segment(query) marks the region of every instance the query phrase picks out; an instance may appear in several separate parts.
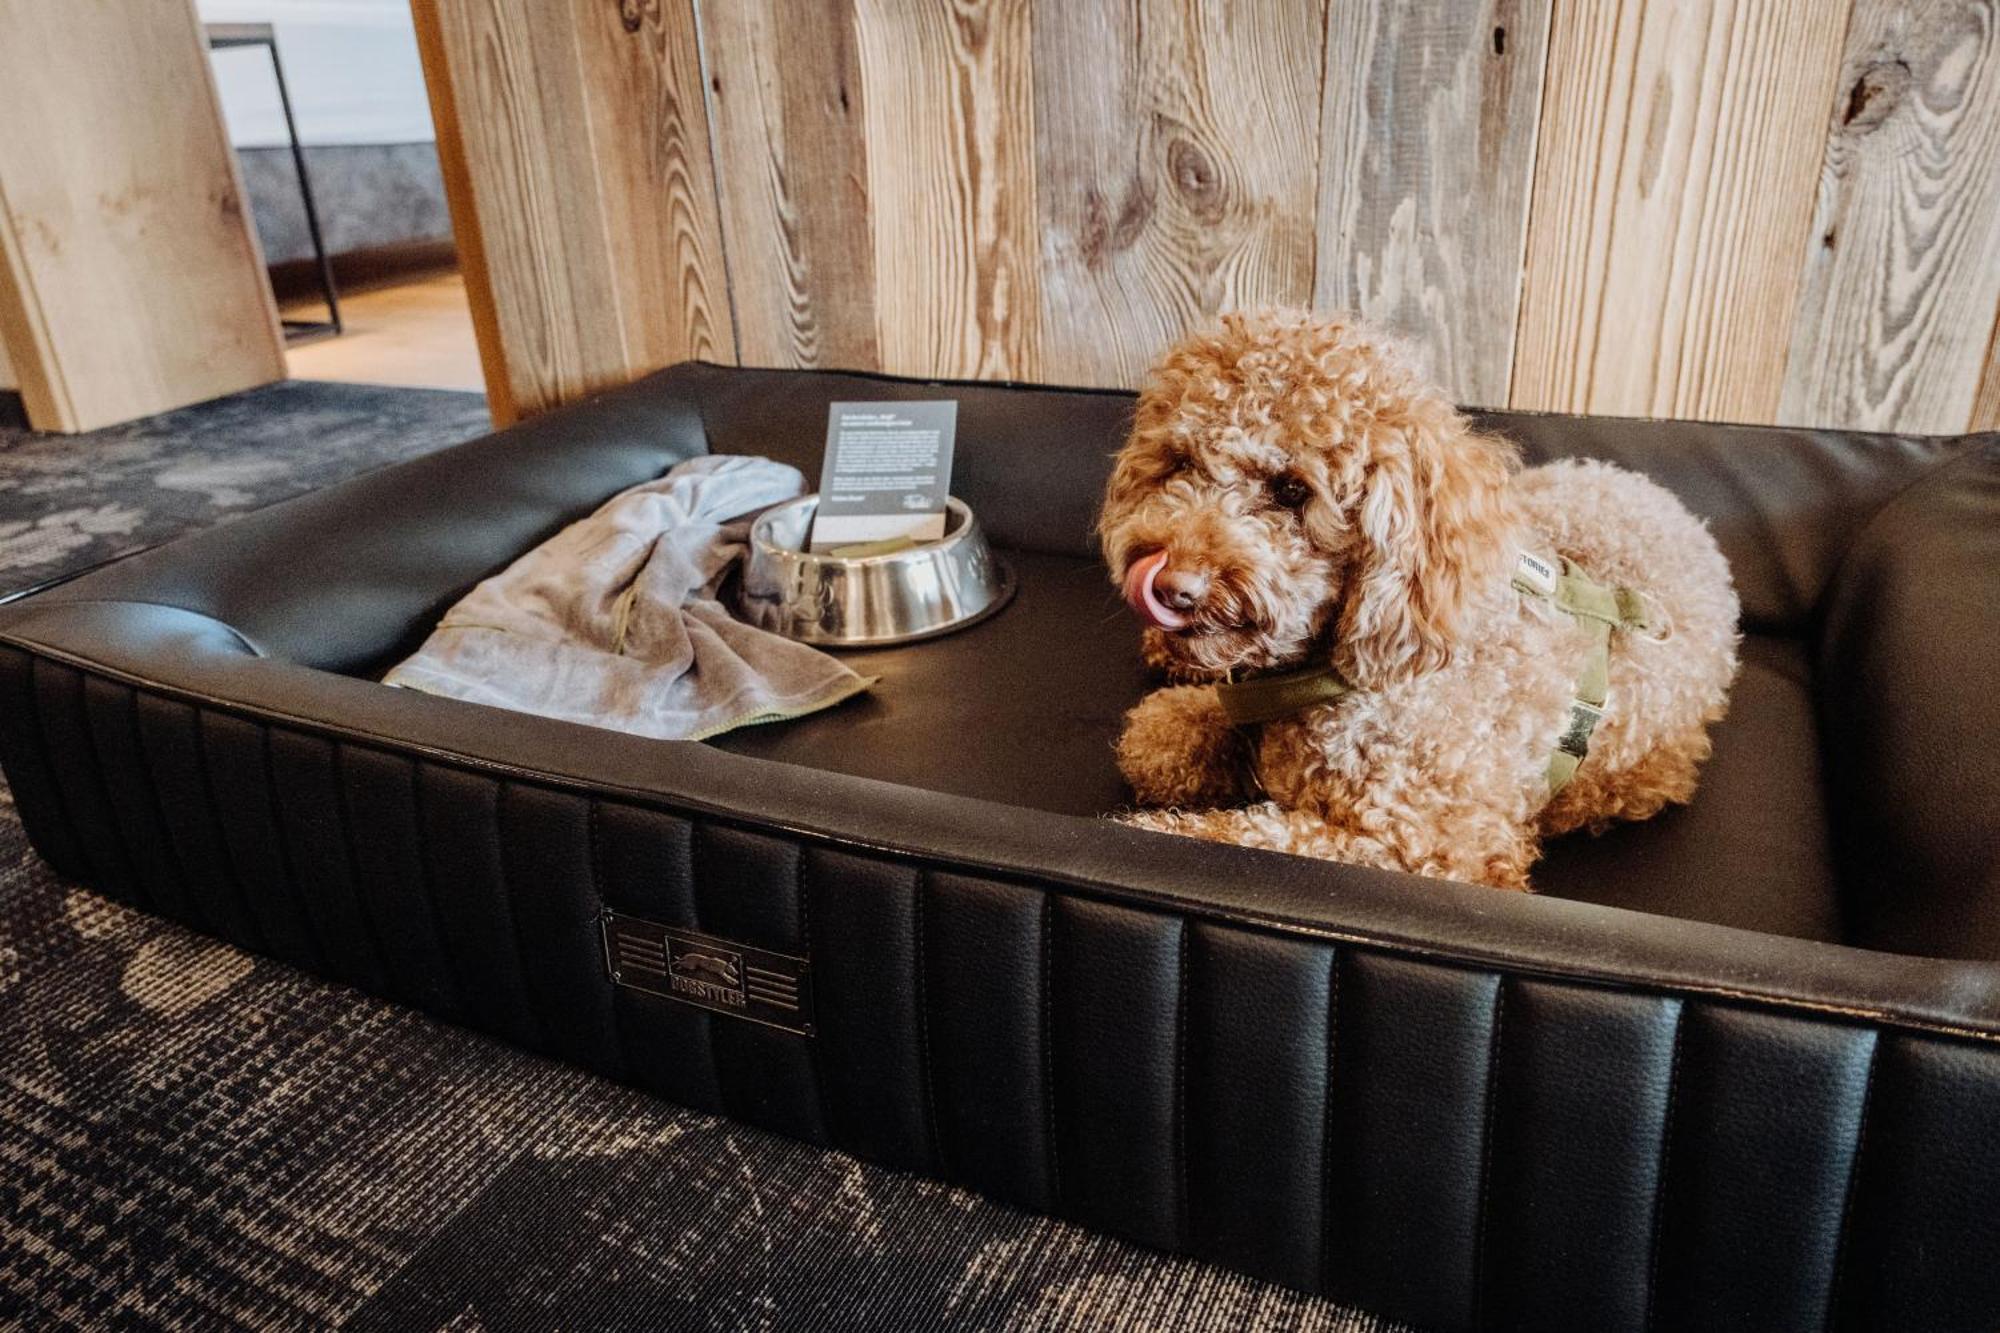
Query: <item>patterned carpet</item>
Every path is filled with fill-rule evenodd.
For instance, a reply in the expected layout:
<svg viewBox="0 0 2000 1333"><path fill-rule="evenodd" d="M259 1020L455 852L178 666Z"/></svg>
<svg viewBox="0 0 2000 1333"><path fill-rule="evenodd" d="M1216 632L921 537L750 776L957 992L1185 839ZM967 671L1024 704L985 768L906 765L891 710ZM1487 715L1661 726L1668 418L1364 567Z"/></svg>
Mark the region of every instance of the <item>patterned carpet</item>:
<svg viewBox="0 0 2000 1333"><path fill-rule="evenodd" d="M0 1328L547 1329L1289 1328L1366 1333L1382 1326L1324 1303L990 1204L974 1196L688 1112L198 937L59 881L28 850L6 789L0 785ZM0 587L26 583L476 432L485 411L475 396L290 383L92 437L41 438L0 431Z"/></svg>
<svg viewBox="0 0 2000 1333"><path fill-rule="evenodd" d="M0 595L366 471L462 441L491 428L483 395L300 381L288 381L109 429L74 436L32 434L16 414L18 400L0 405Z"/></svg>

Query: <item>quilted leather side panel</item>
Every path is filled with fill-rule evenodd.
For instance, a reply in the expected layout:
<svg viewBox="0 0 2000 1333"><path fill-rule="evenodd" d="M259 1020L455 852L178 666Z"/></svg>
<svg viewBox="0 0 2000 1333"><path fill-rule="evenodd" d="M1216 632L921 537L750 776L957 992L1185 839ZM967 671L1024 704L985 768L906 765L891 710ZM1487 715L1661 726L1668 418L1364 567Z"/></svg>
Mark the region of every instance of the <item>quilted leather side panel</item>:
<svg viewBox="0 0 2000 1333"><path fill-rule="evenodd" d="M805 887L803 919L809 920L818 1024L819 1072L824 1082L827 1131L831 1140L869 1159L907 1170L935 1172L930 1100L927 1091L918 928L922 870L912 865L821 847L808 847L802 869Z"/></svg>
<svg viewBox="0 0 2000 1333"><path fill-rule="evenodd" d="M1472 966L1174 910L1108 903L1079 888L853 847L250 720L0 649L0 748L24 823L58 868L121 900L697 1107L1435 1327L1660 1328L1989 1327L1999 1306L2000 1052L1989 1044L1706 995L1645 993ZM764 1028L612 983L599 931L607 909L808 958L816 989L816 1035Z"/></svg>
<svg viewBox="0 0 2000 1333"><path fill-rule="evenodd" d="M1591 1329L1643 1326L1646 1320L1652 1243L1682 1002L1676 999L1509 978L1501 988L1486 1130L1485 1191L1489 1201L1480 1240L1485 1314L1497 1326ZM1549 1292L1565 1294L1559 1310L1549 1309Z"/></svg>
<svg viewBox="0 0 2000 1333"><path fill-rule="evenodd" d="M1670 1094L1668 1131L1661 1150L1664 1186L1655 1238L1653 1308L1662 1327L1725 1330L1818 1330L1827 1327L1839 1239L1878 1035L1869 1028L1821 1023L1720 1004L1686 1005L1680 1024L1678 1066Z"/></svg>
<svg viewBox="0 0 2000 1333"><path fill-rule="evenodd" d="M1326 1117L1335 949L1323 942L1281 938L1194 921L1187 926L1183 1130L1186 1247L1211 1259L1293 1287L1312 1289L1320 1285L1328 1155Z"/></svg>
<svg viewBox="0 0 2000 1333"><path fill-rule="evenodd" d="M1049 963L1051 898L1025 886L948 873L926 873L919 905L920 966L917 977L921 1066L932 1124L934 1162L945 1176L1022 1207L1045 1212L1058 1211L1062 1190L1054 1122Z"/></svg>
<svg viewBox="0 0 2000 1333"><path fill-rule="evenodd" d="M1326 1236L1322 1265L1325 1289L1346 1300L1426 1328L1461 1328L1472 1324L1478 1301L1480 1215L1485 1199L1487 1129L1501 979L1494 973L1463 970L1357 950L1343 951L1334 980L1334 1029L1327 1109Z"/></svg>
<svg viewBox="0 0 2000 1333"><path fill-rule="evenodd" d="M599 898L610 909L688 930L702 930L695 899L693 845L695 826L690 820L620 804L592 802L593 878ZM613 1019L622 1066L630 1081L681 1104L720 1114L724 1109L711 1032L712 1014L644 991L618 987L613 997Z"/></svg>
<svg viewBox="0 0 2000 1333"><path fill-rule="evenodd" d="M1837 1326L1848 1329L1991 1329L2000 1318L2000 1241L1996 1241L1995 1202L2000 1199L2000 1098L1995 1097L1992 1050L1902 1034L1883 1034L1865 1098L1839 1248Z"/></svg>

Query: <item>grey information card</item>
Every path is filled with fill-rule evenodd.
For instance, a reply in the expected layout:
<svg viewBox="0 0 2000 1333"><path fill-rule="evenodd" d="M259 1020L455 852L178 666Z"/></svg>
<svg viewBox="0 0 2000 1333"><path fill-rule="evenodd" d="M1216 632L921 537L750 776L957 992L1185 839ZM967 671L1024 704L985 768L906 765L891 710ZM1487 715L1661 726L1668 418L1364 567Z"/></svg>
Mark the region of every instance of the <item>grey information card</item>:
<svg viewBox="0 0 2000 1333"><path fill-rule="evenodd" d="M825 458L810 546L815 552L850 545L894 540L929 541L944 536L956 418L955 400L904 402L837 402L830 405Z"/></svg>

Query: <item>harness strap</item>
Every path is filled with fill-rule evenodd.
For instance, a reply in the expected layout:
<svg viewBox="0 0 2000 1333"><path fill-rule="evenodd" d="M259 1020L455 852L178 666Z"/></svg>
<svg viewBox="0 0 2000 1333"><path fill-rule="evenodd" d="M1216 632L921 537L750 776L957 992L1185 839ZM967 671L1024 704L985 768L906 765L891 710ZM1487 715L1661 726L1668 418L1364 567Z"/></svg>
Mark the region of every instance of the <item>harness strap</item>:
<svg viewBox="0 0 2000 1333"><path fill-rule="evenodd" d="M1651 627L1642 595L1627 587L1607 587L1592 580L1567 556L1554 561L1524 551L1518 555L1512 586L1519 592L1545 600L1572 617L1589 633L1589 644L1569 708L1568 719L1548 762L1547 779L1551 798L1566 786L1589 753L1590 739L1607 706L1611 631L1617 629L1645 632ZM1356 690L1332 665L1323 663L1216 685L1220 705L1232 724L1247 728L1337 700Z"/></svg>
<svg viewBox="0 0 2000 1333"><path fill-rule="evenodd" d="M1620 629L1644 632L1650 628L1643 597L1628 587L1611 588L1590 580L1573 560L1560 556L1560 566L1532 553L1521 552L1512 582L1517 591L1546 600L1578 621L1589 634L1588 647L1568 711L1568 719L1547 764L1547 780L1551 799L1568 784L1589 752L1590 739L1607 706L1611 630Z"/></svg>

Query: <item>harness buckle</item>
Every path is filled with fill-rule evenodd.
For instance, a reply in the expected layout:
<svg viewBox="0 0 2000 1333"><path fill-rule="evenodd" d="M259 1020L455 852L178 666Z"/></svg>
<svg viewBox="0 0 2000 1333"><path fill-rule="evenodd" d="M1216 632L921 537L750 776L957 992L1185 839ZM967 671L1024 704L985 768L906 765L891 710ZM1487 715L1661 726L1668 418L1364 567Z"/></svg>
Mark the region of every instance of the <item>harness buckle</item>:
<svg viewBox="0 0 2000 1333"><path fill-rule="evenodd" d="M1570 755L1580 761L1587 756L1591 737L1597 724L1604 717L1605 709L1580 699L1571 699L1567 723L1556 745L1557 750Z"/></svg>

